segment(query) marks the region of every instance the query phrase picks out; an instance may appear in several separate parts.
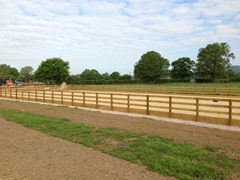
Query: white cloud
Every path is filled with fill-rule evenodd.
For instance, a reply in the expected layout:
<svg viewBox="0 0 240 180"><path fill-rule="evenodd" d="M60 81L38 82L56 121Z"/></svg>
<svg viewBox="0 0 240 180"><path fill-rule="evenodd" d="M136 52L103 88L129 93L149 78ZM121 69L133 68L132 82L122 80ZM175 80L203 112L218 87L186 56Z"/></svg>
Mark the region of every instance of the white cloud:
<svg viewBox="0 0 240 180"><path fill-rule="evenodd" d="M163 0L126 0L116 1L104 0L100 1L96 0L20 0L0 0L0 51L1 55L0 60L0 64L5 63L18 68L28 65L32 65L36 69L42 60L51 57L61 57L70 62L71 70L74 74L79 73L87 68L94 68L101 72L118 70L123 73L128 73L133 70L133 66L139 59L142 54L150 50L158 51L162 55L172 61L183 56L188 56L196 60L198 48L205 47L208 43L219 42L228 42L237 58L234 64L240 64L240 56L239 52L240 42L240 20L239 15L240 9L238 0L229 0L227 3L223 0L184 1L176 0L165 1Z"/></svg>

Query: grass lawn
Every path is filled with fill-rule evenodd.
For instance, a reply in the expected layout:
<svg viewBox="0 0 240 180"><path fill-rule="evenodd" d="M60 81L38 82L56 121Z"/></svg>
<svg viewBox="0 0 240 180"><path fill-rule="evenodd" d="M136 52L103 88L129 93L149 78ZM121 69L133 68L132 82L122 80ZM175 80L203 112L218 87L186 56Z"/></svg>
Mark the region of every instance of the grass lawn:
<svg viewBox="0 0 240 180"><path fill-rule="evenodd" d="M170 83L158 84L155 86L163 86L180 87L199 87L216 88L240 88L240 82L232 82L228 83Z"/></svg>
<svg viewBox="0 0 240 180"><path fill-rule="evenodd" d="M46 134L86 146L102 152L128 161L134 163L140 164L147 167L148 169L165 175L177 177L179 179L226 179L228 175L233 171L239 170L240 166L240 160L235 160L223 154L219 154L216 147L207 146L206 148L199 148L190 144L180 144L173 141L173 140L158 136L148 136L124 130L112 128L99 128L92 126L71 122L70 120L44 116L21 111L0 109L0 115L5 119L20 124L28 128L30 128Z"/></svg>
<svg viewBox="0 0 240 180"><path fill-rule="evenodd" d="M106 85L75 85L71 86L72 91L73 90L94 91L112 91L127 92L148 93L157 93L178 94L183 94L204 95L212 95L233 96L239 96L240 94L240 82L233 82L231 83L173 83L151 84L138 84Z"/></svg>
<svg viewBox="0 0 240 180"><path fill-rule="evenodd" d="M181 82L179 83L170 83L152 84L123 84L107 85L74 85L73 87L77 89L78 89L78 86L81 87L92 87L96 86L96 87L100 86L113 87L119 87L123 86L134 87L143 87L148 86L165 87L198 87L215 88L240 88L240 82L221 83L188 83Z"/></svg>

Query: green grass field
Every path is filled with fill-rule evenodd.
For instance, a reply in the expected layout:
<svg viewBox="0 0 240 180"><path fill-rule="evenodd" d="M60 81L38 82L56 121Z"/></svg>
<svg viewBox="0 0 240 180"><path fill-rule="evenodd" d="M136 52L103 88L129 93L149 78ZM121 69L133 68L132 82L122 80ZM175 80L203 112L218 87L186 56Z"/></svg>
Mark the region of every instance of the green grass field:
<svg viewBox="0 0 240 180"><path fill-rule="evenodd" d="M72 90L93 91L102 91L123 92L127 92L148 93L171 94L182 94L203 95L210 95L231 96L240 96L240 82L235 82L237 83L174 83L152 84L134 84L112 85L75 85L68 87Z"/></svg>
<svg viewBox="0 0 240 180"><path fill-rule="evenodd" d="M125 84L101 85L74 85L74 87L83 86L116 86L125 86L136 87L147 86L166 87L164 86L169 87L198 87L215 88L240 88L240 82L221 83L188 83L181 82L179 83L170 83L152 84Z"/></svg>
<svg viewBox="0 0 240 180"><path fill-rule="evenodd" d="M179 179L226 179L229 173L240 168L240 160L235 160L223 154L217 153L217 147L212 147L208 146L205 148L199 148L190 144L180 144L173 141L173 140L158 136L148 136L124 130L112 128L100 128L72 122L70 120L50 117L39 115L21 111L0 109L0 115L5 119L20 124L28 128L30 128L46 134L89 147L107 154L126 160L130 162L139 164L147 167L149 170L157 172L160 174L177 177Z"/></svg>
<svg viewBox="0 0 240 180"><path fill-rule="evenodd" d="M156 86L162 86L179 87L199 87L216 88L240 88L240 82L233 82L229 83L170 83L156 84Z"/></svg>

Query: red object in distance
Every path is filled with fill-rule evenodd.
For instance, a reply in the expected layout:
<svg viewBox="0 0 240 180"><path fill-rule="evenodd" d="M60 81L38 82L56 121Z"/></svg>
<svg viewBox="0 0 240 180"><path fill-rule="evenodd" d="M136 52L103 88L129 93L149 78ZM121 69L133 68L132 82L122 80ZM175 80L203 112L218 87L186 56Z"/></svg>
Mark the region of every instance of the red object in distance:
<svg viewBox="0 0 240 180"><path fill-rule="evenodd" d="M6 82L6 86L13 86L14 85L12 81L12 78L10 76L10 80Z"/></svg>

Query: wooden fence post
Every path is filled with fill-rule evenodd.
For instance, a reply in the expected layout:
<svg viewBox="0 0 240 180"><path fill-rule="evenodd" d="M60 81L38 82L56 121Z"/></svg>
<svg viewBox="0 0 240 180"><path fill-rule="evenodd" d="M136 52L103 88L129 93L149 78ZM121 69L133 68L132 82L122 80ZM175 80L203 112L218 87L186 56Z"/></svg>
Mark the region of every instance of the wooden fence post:
<svg viewBox="0 0 240 180"><path fill-rule="evenodd" d="M172 98L173 97L169 96L169 118L173 117L172 116Z"/></svg>
<svg viewBox="0 0 240 180"><path fill-rule="evenodd" d="M37 90L35 90L35 101L37 102L38 101L37 98Z"/></svg>
<svg viewBox="0 0 240 180"><path fill-rule="evenodd" d="M229 99L229 118L228 125L231 126L232 124L232 101L233 100Z"/></svg>
<svg viewBox="0 0 240 180"><path fill-rule="evenodd" d="M51 96L52 100L51 98L52 103L54 103L54 93L52 89L51 94L52 98Z"/></svg>
<svg viewBox="0 0 240 180"><path fill-rule="evenodd" d="M16 89L15 94L16 92L16 99L18 99L18 91L16 87L15 91Z"/></svg>
<svg viewBox="0 0 240 180"><path fill-rule="evenodd" d="M63 104L63 91L61 91L61 104Z"/></svg>
<svg viewBox="0 0 240 180"><path fill-rule="evenodd" d="M23 94L24 90L22 88L21 91L21 97L23 101Z"/></svg>
<svg viewBox="0 0 240 180"><path fill-rule="evenodd" d="M199 98L196 98L196 121L199 121Z"/></svg>
<svg viewBox="0 0 240 180"><path fill-rule="evenodd" d="M12 98L12 91L10 87L10 98Z"/></svg>
<svg viewBox="0 0 240 180"><path fill-rule="evenodd" d="M146 98L146 114L149 115L149 95L147 95Z"/></svg>
<svg viewBox="0 0 240 180"><path fill-rule="evenodd" d="M83 92L83 105L85 108L85 92Z"/></svg>
<svg viewBox="0 0 240 180"><path fill-rule="evenodd" d="M113 94L111 94L111 109L113 112Z"/></svg>
<svg viewBox="0 0 240 180"><path fill-rule="evenodd" d="M43 101L45 104L45 90L43 90Z"/></svg>
<svg viewBox="0 0 240 180"><path fill-rule="evenodd" d="M96 107L98 110L98 93L96 93Z"/></svg>
<svg viewBox="0 0 240 180"><path fill-rule="evenodd" d="M127 98L127 110L129 114L130 111L130 95L128 93Z"/></svg>
<svg viewBox="0 0 240 180"><path fill-rule="evenodd" d="M71 104L73 107L74 103L74 92L71 92Z"/></svg>
<svg viewBox="0 0 240 180"><path fill-rule="evenodd" d="M0 87L0 97L2 97L2 87Z"/></svg>
<svg viewBox="0 0 240 180"><path fill-rule="evenodd" d="M30 102L30 90L28 90L28 99Z"/></svg>

